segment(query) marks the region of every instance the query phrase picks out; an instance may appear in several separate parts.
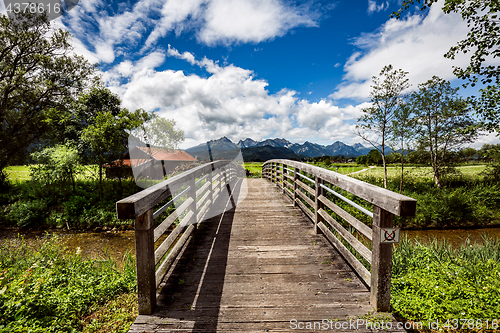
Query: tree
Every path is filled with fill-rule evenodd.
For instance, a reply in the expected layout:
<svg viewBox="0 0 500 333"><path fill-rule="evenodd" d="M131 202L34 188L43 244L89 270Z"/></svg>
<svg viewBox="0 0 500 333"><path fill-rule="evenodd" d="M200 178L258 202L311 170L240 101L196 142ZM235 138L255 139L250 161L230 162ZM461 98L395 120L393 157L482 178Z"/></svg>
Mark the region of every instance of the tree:
<svg viewBox="0 0 500 333"><path fill-rule="evenodd" d="M382 163L382 156L379 150L377 149L373 149L366 155L367 157L367 163L373 165L373 164L378 165Z"/></svg>
<svg viewBox="0 0 500 333"><path fill-rule="evenodd" d="M478 153L476 149L470 147L466 147L468 148L461 149L458 153L460 159L465 161L467 162L472 159L473 159L477 156L477 152Z"/></svg>
<svg viewBox="0 0 500 333"><path fill-rule="evenodd" d="M20 13L20 19L10 20L4 15L0 16L0 171L14 161L23 160L27 154L30 145L47 136L51 133L49 118L54 114L67 112L77 95L86 85L88 80L95 71L95 66L90 65L83 57L76 56L71 52L72 48L69 42L70 34L62 29L53 28L46 18L39 15L27 13Z"/></svg>
<svg viewBox="0 0 500 333"><path fill-rule="evenodd" d="M463 131L463 128L471 127L475 124L470 116L470 110L465 100L461 99L457 95L459 88L452 88L450 82L435 76L433 78L424 83L419 85L419 90L413 93L410 98L410 103L416 118L415 128L418 142L430 152L430 162L433 169L433 177L437 187L441 187L441 178L445 171L446 163L447 153L454 149L459 149L465 144L473 142L477 136L477 132L470 133Z"/></svg>
<svg viewBox="0 0 500 333"><path fill-rule="evenodd" d="M368 163L367 155L361 155L357 157L356 162L359 165L367 165Z"/></svg>
<svg viewBox="0 0 500 333"><path fill-rule="evenodd" d="M175 128L176 122L173 120L157 116L154 116L150 121L146 122L141 126L130 133L146 144L152 147L157 147L171 149L176 149L181 142L184 141L184 132Z"/></svg>
<svg viewBox="0 0 500 333"><path fill-rule="evenodd" d="M71 184L74 192L76 190L75 181L76 174L80 171L80 166L78 153L77 149L69 145L55 145L57 146L44 148L42 151L32 153L31 156L36 163L30 168L32 180L37 181L47 186L62 184L63 190L66 197L67 194L67 187Z"/></svg>
<svg viewBox="0 0 500 333"><path fill-rule="evenodd" d="M482 119L478 124L479 128L492 132L496 131L500 136L500 65L485 65L486 61L500 57L500 22L498 15L500 4L499 0L445 0L442 10L447 14L452 13L460 14L469 27L469 31L465 39L458 41L456 45L451 47L444 56L451 59L460 53L472 53L469 64L466 68L454 67L454 73L458 78L466 80L473 86L479 81L487 86L480 90L480 96L471 98L470 101L475 111ZM438 0L404 0L400 9L391 15L400 19L402 13L415 3L421 4L421 11L435 4Z"/></svg>
<svg viewBox="0 0 500 333"><path fill-rule="evenodd" d="M82 137L83 142L87 143L92 153L91 158L98 166L99 174L100 196L102 199L103 193L103 179L102 175L103 169L103 164L111 162L123 156L126 150L129 131L141 125L152 118L150 114L141 109L131 112L126 109L122 109L116 116L110 111L102 110L98 112L94 120L94 124L88 126L82 130Z"/></svg>
<svg viewBox="0 0 500 333"><path fill-rule="evenodd" d="M396 70L391 65L387 65L381 71L379 77L373 76L373 81L372 90L370 94L371 98L372 106L362 109L364 115L357 119L357 126L356 124L357 133L362 139L370 143L376 149L380 152L384 169L384 187L387 188L387 170L385 157L385 153L389 138L391 134L394 117L398 109L402 107L403 103L403 92L410 87L406 76L408 73L400 69Z"/></svg>
<svg viewBox="0 0 500 333"><path fill-rule="evenodd" d="M415 135L414 126L413 128L414 122L413 115L410 106L407 104L402 104L395 112L392 126L391 141L390 145L394 153L398 154L399 156L401 166L400 185L399 193L403 192L402 191L404 180L404 171L405 155L411 150L410 147L413 141Z"/></svg>

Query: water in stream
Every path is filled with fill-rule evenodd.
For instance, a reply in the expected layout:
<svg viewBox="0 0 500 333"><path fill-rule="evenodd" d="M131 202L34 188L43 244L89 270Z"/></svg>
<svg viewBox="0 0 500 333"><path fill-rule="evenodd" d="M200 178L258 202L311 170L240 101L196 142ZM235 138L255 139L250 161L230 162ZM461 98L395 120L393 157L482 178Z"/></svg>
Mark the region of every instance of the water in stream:
<svg viewBox="0 0 500 333"><path fill-rule="evenodd" d="M7 238L17 238L18 235L23 236L26 241L29 241L39 237L49 237L55 234L63 246L67 248L68 252L76 252L80 247L81 255L85 257L91 256L92 258L105 257L106 253L121 263L125 254L129 252L135 255L134 231L126 231L90 232L59 230L37 231L22 231L0 230L0 240Z"/></svg>
<svg viewBox="0 0 500 333"><path fill-rule="evenodd" d="M94 232L88 232L60 230L38 231L22 231L0 230L0 240L7 238L17 238L19 233L28 241L32 240L38 237L44 237L56 234L61 243L67 248L69 252L75 252L79 247L84 257L90 256L94 258L99 257L104 257L106 252L115 259L121 262L125 253L129 252L135 255L134 231L112 231L96 233ZM401 231L402 235L406 235L411 239L417 238L422 244L434 238L440 241L445 240L454 247L459 247L469 238L471 243L478 242L482 242L483 235L493 238L500 239L500 228L488 228L484 229L473 229L439 230Z"/></svg>

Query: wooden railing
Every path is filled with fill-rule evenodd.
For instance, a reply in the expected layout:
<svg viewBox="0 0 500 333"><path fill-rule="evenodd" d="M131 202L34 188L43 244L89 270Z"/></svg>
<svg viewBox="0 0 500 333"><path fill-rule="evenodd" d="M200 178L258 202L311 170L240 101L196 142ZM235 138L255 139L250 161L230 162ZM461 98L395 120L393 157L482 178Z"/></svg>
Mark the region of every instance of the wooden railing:
<svg viewBox="0 0 500 333"><path fill-rule="evenodd" d="M381 228L393 228L393 215L402 216L415 216L416 200L330 170L295 161L278 159L265 162L262 167L263 177L275 183L282 189L283 193L289 195L293 201L295 206L299 206L313 222L315 233L319 230L324 234L351 266L370 288L370 302L377 311L390 311L390 296L392 257L392 244L381 242ZM336 198L345 204L355 208L368 216L372 219L372 228L360 221L338 205L330 200L327 196ZM373 212L340 194L336 188L349 192L373 205ZM370 272L348 248L344 243L349 245L358 256L364 259L372 267ZM372 243L371 250L360 241L363 237ZM346 222L339 223L329 212L329 210ZM355 230L354 234L348 231L342 224L352 226Z"/></svg>
<svg viewBox="0 0 500 333"><path fill-rule="evenodd" d="M202 221L217 198L225 191L231 196L231 190L237 177L238 167L234 162L224 161L214 161L189 170L119 201L116 204L118 219L135 219L135 239L137 272L138 306L139 314L152 314L156 305L156 290L195 228L196 224ZM164 217L172 208L168 210L174 204L176 208L155 228L155 218ZM173 224L175 227L166 238L161 237ZM155 248L155 243L161 238L163 239L159 245ZM155 212L154 207L161 206ZM176 226L174 222L180 220Z"/></svg>

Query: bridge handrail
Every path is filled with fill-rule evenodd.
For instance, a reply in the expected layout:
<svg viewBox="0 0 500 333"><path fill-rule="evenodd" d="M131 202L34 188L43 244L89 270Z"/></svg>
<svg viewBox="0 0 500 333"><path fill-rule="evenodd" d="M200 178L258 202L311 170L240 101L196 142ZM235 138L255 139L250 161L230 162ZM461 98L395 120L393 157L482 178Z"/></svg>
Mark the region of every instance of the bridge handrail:
<svg viewBox="0 0 500 333"><path fill-rule="evenodd" d="M139 314L152 314L156 305L156 290L164 277L174 262L191 235L197 223L203 220L207 212L226 187L231 196L229 183L237 178L237 165L231 161L214 161L196 167L159 183L121 200L116 203L117 215L119 219L134 219L138 297L138 306ZM159 225L155 227L154 219L158 217L175 202L184 199ZM155 244L161 237L179 218L181 220L155 250ZM153 207L174 195L177 189L179 193L155 212Z"/></svg>
<svg viewBox="0 0 500 333"><path fill-rule="evenodd" d="M295 206L299 206L314 223L314 231L318 234L318 229L324 234L370 288L370 302L377 311L390 311L390 286L392 262L392 243L382 243L380 237L381 228L393 228L393 215L402 216L415 216L416 200L336 172L301 162L281 159L274 159L265 162L262 166L262 176L281 186L282 191L291 197ZM333 194L340 199L373 218L372 229L327 198L325 191ZM352 226L372 242L371 251L329 214L324 208L328 208ZM373 204L373 213L346 198L326 185L327 183L340 188L372 204ZM371 266L371 272L357 259L330 229L328 225L358 252ZM299 180L299 176L314 184L314 188ZM314 180L300 173L301 171L313 176Z"/></svg>

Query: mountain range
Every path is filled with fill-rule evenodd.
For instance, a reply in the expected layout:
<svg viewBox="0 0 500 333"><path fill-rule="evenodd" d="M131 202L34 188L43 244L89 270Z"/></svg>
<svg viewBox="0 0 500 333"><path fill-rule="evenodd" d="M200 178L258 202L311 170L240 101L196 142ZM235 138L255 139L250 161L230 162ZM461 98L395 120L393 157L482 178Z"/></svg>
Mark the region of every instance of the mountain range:
<svg viewBox="0 0 500 333"><path fill-rule="evenodd" d="M362 155L366 155L371 149L363 146L362 144L357 143L351 146L339 141L326 146L306 141L304 144L293 143L283 138L267 139L259 142L249 138L240 141L236 144L226 137L222 137L216 140L210 140L209 142L185 149L186 152L201 159L208 159L208 146L210 146L212 152L213 158L228 158L233 155L235 155L241 150L245 161L256 160L265 160L269 158L275 158L302 159L306 157L333 156L356 157ZM262 147L266 147L265 151ZM276 157L278 155L283 157Z"/></svg>

